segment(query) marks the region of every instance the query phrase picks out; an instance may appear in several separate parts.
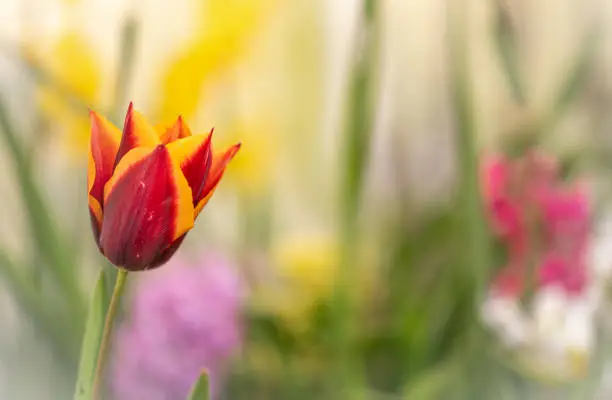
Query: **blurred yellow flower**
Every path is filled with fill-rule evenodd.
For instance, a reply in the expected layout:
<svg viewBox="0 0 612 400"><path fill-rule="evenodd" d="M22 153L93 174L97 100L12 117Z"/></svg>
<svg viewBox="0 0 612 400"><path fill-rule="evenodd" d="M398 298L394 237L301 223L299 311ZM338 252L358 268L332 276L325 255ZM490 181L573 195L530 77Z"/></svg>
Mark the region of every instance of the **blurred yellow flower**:
<svg viewBox="0 0 612 400"><path fill-rule="evenodd" d="M201 25L205 29L201 34L202 39L211 39L217 42L221 41L226 49L226 53L231 53L235 54L248 38L258 27L266 16L273 12L276 6L276 0L264 0L260 1L242 0L199 0L200 8L200 13L199 17Z"/></svg>
<svg viewBox="0 0 612 400"><path fill-rule="evenodd" d="M516 366L520 372L525 374L530 378L550 386L566 384L569 382L579 381L588 377L591 360L591 355L582 350L574 351L569 351L560 358L555 358L548 355L544 356L538 353L537 349L527 349L515 356Z"/></svg>
<svg viewBox="0 0 612 400"><path fill-rule="evenodd" d="M308 317L314 310L317 305L329 298L332 292L340 258L339 247L333 238L322 235L300 235L281 240L273 251L272 262L281 281L280 286L276 292L264 290L271 296L270 300L271 312L281 318L287 326L299 333L307 330L310 322Z"/></svg>
<svg viewBox="0 0 612 400"><path fill-rule="evenodd" d="M275 262L281 275L295 285L307 290L312 298L322 298L328 296L331 292L340 259L338 246L332 238L312 235L290 238L280 244L275 253Z"/></svg>
<svg viewBox="0 0 612 400"><path fill-rule="evenodd" d="M160 118L165 121L173 120L179 112L188 119L194 115L202 99L202 91L206 82L238 60L250 38L274 7L276 0L251 1L247 0L211 0L203 1L199 0L198 23L196 29L197 33L190 44L171 62L162 74L161 92L159 110Z"/></svg>
<svg viewBox="0 0 612 400"><path fill-rule="evenodd" d="M99 62L92 48L78 31L72 30L67 30L44 51L35 52L39 55L36 60L44 71L63 88L80 99L86 106L94 106L98 103L102 81L102 74ZM60 130L67 146L71 153L79 158L86 156L89 142L89 121L87 113L74 108L65 97L52 87L45 85L40 87L38 95L41 108L50 121Z"/></svg>
<svg viewBox="0 0 612 400"><path fill-rule="evenodd" d="M309 329L312 314L319 305L324 303L332 298L336 277L341 260L340 245L334 236L322 234L300 234L279 239L276 243L276 247L272 250L271 261L275 272L280 282L276 285L264 285L255 297L255 304L265 312L276 316L281 319L286 326L298 334ZM358 259L364 263L355 267L355 273L359 274L355 291L362 294L373 287L372 266L374 260L372 251L365 251L362 257Z"/></svg>
<svg viewBox="0 0 612 400"><path fill-rule="evenodd" d="M236 182L236 186L246 195L268 190L271 177L278 149L278 135L279 129L275 124L275 118L267 118L265 114L252 119L248 118L238 120L228 127L223 129L225 139L230 143L237 140L241 141L248 150L234 161L233 168L228 174L226 179Z"/></svg>

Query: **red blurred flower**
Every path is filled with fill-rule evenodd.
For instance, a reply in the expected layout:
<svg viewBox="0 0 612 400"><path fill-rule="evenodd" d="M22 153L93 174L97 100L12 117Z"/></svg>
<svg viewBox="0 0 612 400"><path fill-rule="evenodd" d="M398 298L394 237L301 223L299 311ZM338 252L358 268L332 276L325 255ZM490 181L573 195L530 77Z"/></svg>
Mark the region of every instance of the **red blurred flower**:
<svg viewBox="0 0 612 400"><path fill-rule="evenodd" d="M239 150L239 143L219 153L213 153L211 140L212 132L208 135L193 135L180 116L170 129L154 129L130 104L122 133L111 123L95 112L91 112L91 147L88 172L89 207L95 239L102 253L114 264L131 271L155 268L166 262L178 248L200 212L212 195L224 172L226 166Z"/></svg>
<svg viewBox="0 0 612 400"><path fill-rule="evenodd" d="M585 190L577 185L570 187L561 181L556 161L533 150L512 161L502 156L490 157L482 164L483 194L492 228L507 251L508 264L496 278L493 285L494 291L503 295L520 296L523 292L525 280L530 278L540 286L556 285L562 288L569 294L577 294L582 292L587 282L586 255L589 237L591 208Z"/></svg>

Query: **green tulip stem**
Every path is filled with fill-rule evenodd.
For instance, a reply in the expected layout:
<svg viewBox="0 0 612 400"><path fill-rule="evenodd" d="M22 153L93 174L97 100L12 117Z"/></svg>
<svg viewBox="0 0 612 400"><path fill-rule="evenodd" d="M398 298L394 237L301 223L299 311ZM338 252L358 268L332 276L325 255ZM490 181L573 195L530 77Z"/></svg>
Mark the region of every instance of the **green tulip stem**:
<svg viewBox="0 0 612 400"><path fill-rule="evenodd" d="M111 337L113 330L114 321L121 302L121 298L123 294L128 273L127 270L119 269L118 272L112 296L107 311L100 345L94 375L92 395L93 400L100 400L101 385L104 373L104 369Z"/></svg>

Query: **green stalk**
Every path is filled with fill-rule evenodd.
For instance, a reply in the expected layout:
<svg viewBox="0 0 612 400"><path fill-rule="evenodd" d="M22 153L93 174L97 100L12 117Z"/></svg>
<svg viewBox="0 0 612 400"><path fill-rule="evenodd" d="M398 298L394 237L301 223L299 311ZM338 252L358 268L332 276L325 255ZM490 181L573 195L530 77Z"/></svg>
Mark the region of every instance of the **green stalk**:
<svg viewBox="0 0 612 400"><path fill-rule="evenodd" d="M115 84L113 107L110 114L112 122L120 128L123 124L123 114L126 108L128 83L131 81L136 54L136 46L138 35L138 22L135 16L131 15L126 18L122 28L121 41L121 51L117 68L117 80Z"/></svg>
<svg viewBox="0 0 612 400"><path fill-rule="evenodd" d="M348 119L345 133L346 151L343 169L344 179L341 197L341 231L342 249L341 258L332 307L334 325L332 333L335 368L331 396L335 397L341 394L353 399L352 394L360 392L364 384L362 371L359 371L359 361L354 358L357 317L352 291L355 285L356 267L359 261L357 253L359 237L358 228L358 217L363 181L371 135L374 123L375 75L378 59L378 2L374 0L363 0L362 5L363 19L360 28L360 41L349 89Z"/></svg>
<svg viewBox="0 0 612 400"><path fill-rule="evenodd" d="M110 347L110 343L115 319L121 302L121 298L124 292L126 282L128 274L127 270L119 269L113 292L106 314L105 321L98 353L94 374L92 394L92 400L99 400L101 397L102 383L104 376L104 372L106 361Z"/></svg>
<svg viewBox="0 0 612 400"><path fill-rule="evenodd" d="M460 237L464 242L464 257L458 265L463 269L456 275L461 279L467 274L468 280L462 282L461 286L469 295L474 304L471 314L471 325L466 337L467 341L464 350L465 370L470 381L465 383L473 399L486 398L487 387L486 380L476 383L472 380L484 360L485 341L478 323L478 310L485 296L491 264L490 245L485 223L479 187L479 157L476 147L476 125L471 87L470 72L468 68L468 39L466 32L467 1L455 2L455 6L450 10L449 33L451 58L451 81L452 97L458 138L457 145L459 164L459 185L460 189L459 206L462 211L460 223Z"/></svg>
<svg viewBox="0 0 612 400"><path fill-rule="evenodd" d="M463 211L461 220L465 243L465 266L471 269L474 286L477 290L476 302L482 300L487 283L487 279L491 262L489 239L482 211L483 207L480 194L479 183L479 157L476 147L476 127L468 66L468 51L467 47L468 39L465 33L465 20L460 13L467 11L458 11L459 7L455 7L455 12L460 14L450 23L451 81L454 110L458 136L457 147L459 161L460 185L460 206Z"/></svg>
<svg viewBox="0 0 612 400"><path fill-rule="evenodd" d="M592 73L593 67L597 60L596 56L602 39L601 25L597 24L591 29L583 40L576 56L571 66L567 71L565 79L561 82L551 108L543 118L538 128L539 139L543 140L554 130L561 118L584 90Z"/></svg>
<svg viewBox="0 0 612 400"><path fill-rule="evenodd" d="M508 11L503 5L501 0L495 0L496 14L495 39L500 57L501 65L511 89L513 97L516 103L520 105L526 105L527 99L520 69L519 54L516 38L516 34Z"/></svg>

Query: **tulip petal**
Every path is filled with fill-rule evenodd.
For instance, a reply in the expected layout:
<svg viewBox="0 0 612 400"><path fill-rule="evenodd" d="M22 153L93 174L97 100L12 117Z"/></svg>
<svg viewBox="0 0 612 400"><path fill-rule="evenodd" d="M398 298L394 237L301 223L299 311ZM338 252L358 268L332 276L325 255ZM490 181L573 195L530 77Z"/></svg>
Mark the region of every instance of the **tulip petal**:
<svg viewBox="0 0 612 400"><path fill-rule="evenodd" d="M197 135L179 139L167 145L168 150L173 160L180 164L182 171L190 186L192 191L193 204L196 205L199 200L207 180L212 161L212 151L211 146L212 132L208 135Z"/></svg>
<svg viewBox="0 0 612 400"><path fill-rule="evenodd" d="M173 242L169 247L165 250L155 259L149 264L149 269L153 269L166 263L173 256L180 246L186 236L186 233Z"/></svg>
<svg viewBox="0 0 612 400"><path fill-rule="evenodd" d="M191 190L177 162L173 161L166 147L162 145L152 147L141 147L133 149L123 157L105 188L105 208L104 221L100 237L100 247L106 257L112 262L129 270L139 270L151 268L155 263L173 243L193 227L193 207Z"/></svg>
<svg viewBox="0 0 612 400"><path fill-rule="evenodd" d="M101 229L103 213L101 204L99 200L94 197L90 194L88 194L88 203L90 214L91 221L95 239L97 243L99 239L99 234ZM95 163L92 155L90 151L89 157L88 170L88 192L90 193L93 186L93 182L95 181Z"/></svg>
<svg viewBox="0 0 612 400"><path fill-rule="evenodd" d="M116 156L115 165L117 165L126 154L131 150L138 147L148 147L160 144L160 139L154 127L150 125L142 115L133 109L133 103L130 103L126 116L120 145Z"/></svg>
<svg viewBox="0 0 612 400"><path fill-rule="evenodd" d="M90 111L91 130L90 149L88 167L88 202L91 215L97 224L97 231L99 231L102 221L104 186L111 177L115 163L115 157L117 153L121 139L121 131L110 122L96 112ZM96 229L94 229L94 233L97 241Z"/></svg>
<svg viewBox="0 0 612 400"><path fill-rule="evenodd" d="M164 129L160 132L160 139L163 144L167 144L179 139L188 137L192 136L191 130L180 115L177 120L170 128Z"/></svg>
<svg viewBox="0 0 612 400"><path fill-rule="evenodd" d="M96 240L96 243L99 243L99 238L102 225L102 219L103 213L99 202L90 195L89 196L89 203L90 217L95 240Z"/></svg>
<svg viewBox="0 0 612 400"><path fill-rule="evenodd" d="M196 204L195 212L194 216L197 217L203 208L212 196L225 171L227 165L239 151L241 144L239 143L230 147L223 152L214 154L213 156L212 163L205 185Z"/></svg>

